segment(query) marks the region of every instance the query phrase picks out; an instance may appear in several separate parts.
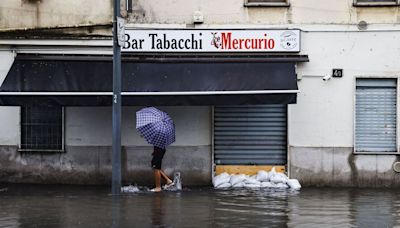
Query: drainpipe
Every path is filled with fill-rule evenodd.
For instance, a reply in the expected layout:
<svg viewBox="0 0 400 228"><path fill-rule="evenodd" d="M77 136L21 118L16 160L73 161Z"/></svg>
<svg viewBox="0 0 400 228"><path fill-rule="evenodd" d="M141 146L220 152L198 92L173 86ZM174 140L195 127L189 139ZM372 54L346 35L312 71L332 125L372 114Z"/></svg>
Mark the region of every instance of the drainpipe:
<svg viewBox="0 0 400 228"><path fill-rule="evenodd" d="M120 17L120 0L114 0L113 28L113 83L112 116L112 194L117 195L121 193L121 101L122 103L121 96L121 50L118 43L117 30L118 32L117 23L117 17Z"/></svg>

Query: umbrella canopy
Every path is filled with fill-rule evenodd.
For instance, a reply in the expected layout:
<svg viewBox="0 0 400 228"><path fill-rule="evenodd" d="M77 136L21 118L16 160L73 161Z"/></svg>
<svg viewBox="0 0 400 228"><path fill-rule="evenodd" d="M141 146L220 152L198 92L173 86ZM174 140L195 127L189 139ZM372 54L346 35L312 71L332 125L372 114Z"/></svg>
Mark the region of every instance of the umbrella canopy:
<svg viewBox="0 0 400 228"><path fill-rule="evenodd" d="M147 107L149 108L144 108L136 112L136 128L143 137L145 138L148 143L158 147L163 148L175 142L175 129L173 121L168 115L168 114L164 112L153 107Z"/></svg>

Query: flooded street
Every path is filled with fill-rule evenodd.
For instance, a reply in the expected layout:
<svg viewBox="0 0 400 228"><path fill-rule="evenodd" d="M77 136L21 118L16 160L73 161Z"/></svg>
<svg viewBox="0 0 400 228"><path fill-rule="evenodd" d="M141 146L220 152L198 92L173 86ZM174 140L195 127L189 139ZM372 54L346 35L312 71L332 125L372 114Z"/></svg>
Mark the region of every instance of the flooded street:
<svg viewBox="0 0 400 228"><path fill-rule="evenodd" d="M285 190L217 190L206 188L185 189L180 192L151 193L144 191L137 193L124 194L118 198L111 197L109 187L65 186L29 185L8 185L2 184L0 194L0 227L390 227L399 226L400 214L400 190L374 189L304 188L300 192Z"/></svg>

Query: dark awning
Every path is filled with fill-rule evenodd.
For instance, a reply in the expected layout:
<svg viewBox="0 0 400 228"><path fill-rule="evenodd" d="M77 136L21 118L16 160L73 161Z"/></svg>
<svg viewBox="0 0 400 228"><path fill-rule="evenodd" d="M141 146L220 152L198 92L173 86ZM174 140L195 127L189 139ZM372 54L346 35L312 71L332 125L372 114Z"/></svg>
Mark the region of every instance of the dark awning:
<svg viewBox="0 0 400 228"><path fill-rule="evenodd" d="M193 60L159 61L150 61L139 58L123 58L122 69L122 85L123 105L213 105L268 104L275 103L284 104L295 103L298 90L295 69L295 62L286 62L266 61L259 58L251 62L246 58L234 59L223 61L200 61ZM0 105L16 105L33 104L74 106L83 105L87 106L96 105L111 105L112 85L112 62L110 57L89 58L85 57L29 58L20 55L15 61L9 73L0 88Z"/></svg>

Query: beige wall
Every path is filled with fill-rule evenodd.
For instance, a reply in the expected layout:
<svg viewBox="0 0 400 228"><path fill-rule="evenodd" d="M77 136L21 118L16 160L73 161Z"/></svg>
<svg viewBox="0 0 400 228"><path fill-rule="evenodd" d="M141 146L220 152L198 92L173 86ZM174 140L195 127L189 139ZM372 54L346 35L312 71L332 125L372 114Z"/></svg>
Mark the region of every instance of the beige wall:
<svg viewBox="0 0 400 228"><path fill-rule="evenodd" d="M193 11L201 11L204 16L204 24L310 24L320 23L325 24L355 24L362 20L372 23L396 23L400 22L399 7L353 7L353 0L291 0L291 7L244 7L244 0L176 0L172 1L158 0L133 0L135 2L131 23L191 24Z"/></svg>
<svg viewBox="0 0 400 228"><path fill-rule="evenodd" d="M59 0L0 0L0 29L31 28L42 28L60 26L71 26L99 24L110 23L112 19L112 0L69 0L65 1Z"/></svg>
<svg viewBox="0 0 400 228"><path fill-rule="evenodd" d="M133 0L133 12L129 17L129 22L137 24L143 23L172 24L192 24L192 16L195 11L201 11L204 16L204 25L229 24L233 25L246 24L273 24L277 25L282 24L356 24L363 20L369 23L400 23L399 7L353 7L353 0L291 0L290 7L244 7L244 0L176 0L172 1L158 0ZM111 23L113 0L70 0L66 1L56 0L0 0L0 29L31 28L42 28L60 26L70 26Z"/></svg>

